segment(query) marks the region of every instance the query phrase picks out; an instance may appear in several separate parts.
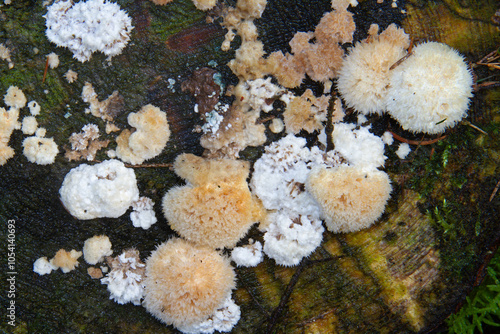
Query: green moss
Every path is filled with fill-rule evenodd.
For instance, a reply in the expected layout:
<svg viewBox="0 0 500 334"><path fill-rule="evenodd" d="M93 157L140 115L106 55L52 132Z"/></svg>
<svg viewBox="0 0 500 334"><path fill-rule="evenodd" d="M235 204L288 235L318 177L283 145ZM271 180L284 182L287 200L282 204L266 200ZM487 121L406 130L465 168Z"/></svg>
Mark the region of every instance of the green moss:
<svg viewBox="0 0 500 334"><path fill-rule="evenodd" d="M464 334L473 334L477 332L483 333L483 325L487 325L496 327L500 327L500 252L497 252L492 259L487 269L487 275L484 280L466 299L464 306L456 313L451 315L446 321L449 328L449 333Z"/></svg>

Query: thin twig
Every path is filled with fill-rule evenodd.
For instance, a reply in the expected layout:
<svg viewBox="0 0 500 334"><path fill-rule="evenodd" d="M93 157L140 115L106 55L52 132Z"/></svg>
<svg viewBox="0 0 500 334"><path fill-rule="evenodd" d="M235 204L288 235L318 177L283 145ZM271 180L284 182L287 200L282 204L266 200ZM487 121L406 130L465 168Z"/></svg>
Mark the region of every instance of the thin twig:
<svg viewBox="0 0 500 334"><path fill-rule="evenodd" d="M48 70L49 64L49 57L47 56L45 67L43 75L42 83L46 82L45 81Z"/></svg>
<svg viewBox="0 0 500 334"><path fill-rule="evenodd" d="M500 187L500 180L499 180L496 185L491 195L490 194L489 202L491 202L495 196L498 191Z"/></svg>
<svg viewBox="0 0 500 334"><path fill-rule="evenodd" d="M399 141L412 145L428 145L433 144L447 137L446 136L446 135L441 136L441 137L430 140L412 140L406 139L402 137L391 131L389 131L393 136L395 138Z"/></svg>
<svg viewBox="0 0 500 334"><path fill-rule="evenodd" d="M480 132L486 135L487 135L489 134L475 125L469 122L470 121L465 121L464 123Z"/></svg>

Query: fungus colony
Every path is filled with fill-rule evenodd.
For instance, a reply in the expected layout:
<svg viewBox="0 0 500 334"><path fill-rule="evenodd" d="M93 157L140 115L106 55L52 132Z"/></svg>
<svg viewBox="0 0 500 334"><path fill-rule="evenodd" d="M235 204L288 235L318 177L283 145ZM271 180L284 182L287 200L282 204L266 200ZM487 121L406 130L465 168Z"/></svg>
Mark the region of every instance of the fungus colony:
<svg viewBox="0 0 500 334"><path fill-rule="evenodd" d="M143 263L137 250L129 249L114 258L111 242L107 236L95 236L85 241L83 252L85 261L92 266L107 261L108 267L88 267L89 274L106 284L112 299L119 303L141 304L158 319L187 333L208 333L231 330L240 317L240 310L230 296L236 282L230 259L238 266L257 266L266 254L279 265L296 266L321 244L324 228L333 233L349 233L368 228L381 217L391 193L390 177L384 172L384 143L391 144L393 139L385 133L382 138L373 134L369 126L345 123L342 103L358 112L360 123L372 114L388 113L409 131L437 134L457 124L466 114L472 90L472 76L461 56L448 46L433 42L418 45L409 53L409 35L393 24L379 34L377 25L372 26L366 39L357 41L345 56L341 45L353 41L355 26L349 5L356 6L356 1L332 0L332 12L325 13L314 31L297 33L290 41L291 54L279 51L266 55L253 21L265 11L266 1L238 0L236 6L223 9L223 27L228 30L222 48L227 51L236 35L241 36L241 44L228 65L240 82L226 92L235 96L234 103L221 109L218 97L224 92L207 84L216 71L199 70L198 76L205 76L205 88L197 88L196 76L183 83L183 89L196 94L197 105L206 124L201 140L205 153L203 157L183 153L175 159L174 170L187 184L168 189L163 198L162 206L166 221L178 235L159 245ZM122 163L140 164L161 154L170 137L167 114L155 106L146 104L139 112L128 114L129 129L122 130L116 138L116 150L107 150L108 157L116 158L92 165L82 164L69 171L60 189L61 202L70 214L81 220L105 217L118 218L132 206L131 220L135 226L147 229L156 222L151 198L140 197L134 170ZM47 38L56 45L69 48L80 62L89 61L93 52L100 51L111 57L122 52L130 38L131 20L117 4L102 0L81 1L74 5L70 0L52 3L46 14ZM52 138L46 138L35 117L40 113L40 106L33 100L29 105L31 115L18 122L19 112L26 104L26 97L18 87L10 87L3 100L9 109L0 108L0 164L4 165L15 152L8 144L11 133L20 127L28 137L22 142L27 161L43 164L53 163L59 149ZM99 141L99 128L94 124L86 124L80 133L72 133L65 157L69 160L94 159L97 151L107 146L109 141ZM91 84L86 82L81 98L91 106L86 112L103 119L108 133L119 130L112 122L124 103L118 92L100 102ZM253 165L237 157L245 147L262 145L266 142L265 125L256 121L262 113L270 113L281 102L285 111L268 126L275 133L286 132L280 139L268 145ZM44 256L34 262L34 271L43 276L60 267L65 272L75 269L82 252L61 250L50 261ZM297 96L290 88L299 87L306 76L324 85L324 94L317 96L309 89ZM257 222L263 236L244 245L240 241ZM318 135L320 145L307 147L305 139L298 135L305 132ZM195 0L194 5L201 10L212 9L217 2ZM327 137L325 128L330 103L333 131ZM342 99L331 97L332 78ZM402 145L397 154L405 158L411 148ZM70 83L77 79L76 73L68 71L65 76ZM171 1L152 0L157 5L168 5ZM224 255L223 249L232 250L230 258Z"/></svg>

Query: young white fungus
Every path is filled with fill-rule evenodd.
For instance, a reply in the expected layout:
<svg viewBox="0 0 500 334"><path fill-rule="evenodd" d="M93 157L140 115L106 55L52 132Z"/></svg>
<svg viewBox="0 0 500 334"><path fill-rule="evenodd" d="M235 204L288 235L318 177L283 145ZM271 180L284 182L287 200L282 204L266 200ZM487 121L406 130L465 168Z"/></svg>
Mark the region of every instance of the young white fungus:
<svg viewBox="0 0 500 334"><path fill-rule="evenodd" d="M74 168L67 174L59 191L62 203L69 212L75 217L82 220L105 217L116 218L124 214L133 203L139 199L139 191L137 187L135 174L133 169L125 167L123 163L117 160L108 160L92 166L86 164L82 164Z"/></svg>
<svg viewBox="0 0 500 334"><path fill-rule="evenodd" d="M57 145L52 138L44 138L35 136L24 138L23 145L23 153L30 162L39 164L40 165L45 165L54 163L55 158L59 151Z"/></svg>
<svg viewBox="0 0 500 334"><path fill-rule="evenodd" d="M59 46L66 47L74 54L74 58L82 62L89 60L93 52L100 51L110 57L120 54L130 39L130 33L133 28L131 23L131 19L125 11L121 10L118 4L103 0L95 0L81 1L75 4L70 0L56 2L49 7L46 16L46 34L49 40Z"/></svg>
<svg viewBox="0 0 500 334"><path fill-rule="evenodd" d="M278 213L271 213L269 218L272 222L268 227L264 237L264 251L269 257L274 259L277 264L287 266L294 266L299 264L303 257L310 255L321 243L322 239L322 234L324 230L321 220L317 219L312 220L305 216L298 216L292 219L286 214L280 212Z"/></svg>
<svg viewBox="0 0 500 334"><path fill-rule="evenodd" d="M28 107L32 116L37 116L40 112L41 107L40 106L36 101L31 101L28 103Z"/></svg>
<svg viewBox="0 0 500 334"><path fill-rule="evenodd" d="M401 143L396 151L397 156L401 159L405 159L407 156L411 151L409 144L405 143Z"/></svg>
<svg viewBox="0 0 500 334"><path fill-rule="evenodd" d="M24 135L33 135L37 129L38 125L38 124L35 117L33 116L27 116L23 118L21 129Z"/></svg>
<svg viewBox="0 0 500 334"><path fill-rule="evenodd" d="M193 325L176 327L184 334L210 334L216 331L223 332L230 332L240 319L241 313L239 306L228 296L228 297L222 306L217 309L214 313L205 320L199 323Z"/></svg>
<svg viewBox="0 0 500 334"><path fill-rule="evenodd" d="M140 197L138 201L134 202L132 205L133 210L130 215L130 217L134 227L140 227L144 229L147 229L157 222L157 217L156 219L155 213L153 209L154 203L150 198L144 197Z"/></svg>
<svg viewBox="0 0 500 334"><path fill-rule="evenodd" d="M84 241L83 253L85 261L89 264L94 265L104 260L105 257L112 255L112 248L111 250L112 245L108 237L104 235L99 235L88 239Z"/></svg>
<svg viewBox="0 0 500 334"><path fill-rule="evenodd" d="M10 86L7 90L6 94L4 96L4 101L6 105L15 108L19 109L24 107L26 104L27 100L22 90L20 89L16 86Z"/></svg>
<svg viewBox="0 0 500 334"><path fill-rule="evenodd" d="M110 293L110 298L119 304L125 304L130 302L139 306L144 295L144 286L143 281L145 269L145 264L140 260L138 251L134 249L131 249L124 252L118 256L108 261L112 269L105 277L101 279L101 283L107 285L107 288Z"/></svg>
<svg viewBox="0 0 500 334"><path fill-rule="evenodd" d="M53 53L48 54L47 56L48 60L48 64L51 69L57 68L59 65L59 59L58 55L52 52Z"/></svg>
<svg viewBox="0 0 500 334"><path fill-rule="evenodd" d="M231 253L231 259L235 262L238 267L242 266L245 267L255 267L263 260L262 245L259 241L252 244L234 248Z"/></svg>
<svg viewBox="0 0 500 334"><path fill-rule="evenodd" d="M51 273L53 270L57 270L59 268L58 267L50 263L47 259L47 257L41 257L36 260L33 265L33 271L39 275L43 275Z"/></svg>
<svg viewBox="0 0 500 334"><path fill-rule="evenodd" d="M384 144L381 138L370 133L367 127L361 127L357 129L354 124L340 123L334 125L334 130L332 134L332 139L335 147L335 151L339 152L351 165L370 169L374 169L383 165L386 158L384 154Z"/></svg>
<svg viewBox="0 0 500 334"><path fill-rule="evenodd" d="M390 79L390 88L388 92L386 105L388 113L399 122L404 129L415 132L422 132L433 134L444 132L448 128L452 127L466 115L472 93L473 77L463 57L455 50L445 44L433 42L426 42L415 47L412 54L391 72Z"/></svg>
<svg viewBox="0 0 500 334"><path fill-rule="evenodd" d="M78 73L70 69L64 75L68 83L72 83L77 80L78 76Z"/></svg>

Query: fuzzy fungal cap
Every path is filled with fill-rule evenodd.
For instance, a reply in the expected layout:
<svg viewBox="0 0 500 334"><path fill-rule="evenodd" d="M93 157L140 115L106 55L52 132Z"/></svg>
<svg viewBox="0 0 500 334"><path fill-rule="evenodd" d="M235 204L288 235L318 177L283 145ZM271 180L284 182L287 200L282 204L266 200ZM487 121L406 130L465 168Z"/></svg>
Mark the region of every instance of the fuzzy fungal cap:
<svg viewBox="0 0 500 334"><path fill-rule="evenodd" d="M118 4L103 0L95 0L81 1L75 4L70 0L56 2L49 6L46 16L46 34L49 40L58 46L66 47L74 54L74 58L82 62L88 61L91 57L93 52L101 51L106 55L110 57L120 54L127 44L130 38L130 33L133 28L131 19L125 11L121 10Z"/></svg>
<svg viewBox="0 0 500 334"><path fill-rule="evenodd" d="M151 255L146 262L145 295L143 304L147 311L166 324L172 324L176 327L186 327L203 321L223 305L231 291L235 286L235 274L227 258L223 257L216 251L208 248L194 245L182 239L174 238L160 245Z"/></svg>
<svg viewBox="0 0 500 334"><path fill-rule="evenodd" d="M406 49L409 45L409 36L401 29L392 24L379 36L371 36L366 40L359 42L350 50L349 54L344 60L338 76L337 87L348 107L352 107L362 114L369 114L373 113L380 114L385 110L386 97L388 92L389 82L389 68L406 54Z"/></svg>
<svg viewBox="0 0 500 334"><path fill-rule="evenodd" d="M252 197L246 181L249 171L249 163L240 161L225 159L206 160L190 154L182 154L175 160L174 167L177 174L187 180L189 184L185 186L172 188L163 198L163 211L171 227L183 237L195 243L215 248L232 247L244 236L252 224L258 221L262 214L262 210L258 202Z"/></svg>
<svg viewBox="0 0 500 334"><path fill-rule="evenodd" d="M27 100L22 90L20 89L16 86L10 86L4 96L4 101L6 105L15 108L19 109L24 107L26 104Z"/></svg>
<svg viewBox="0 0 500 334"><path fill-rule="evenodd" d="M83 253L85 261L89 264L94 265L104 260L105 257L112 255L112 248L111 250L112 245L108 237L104 235L99 235L88 239L84 241Z"/></svg>
<svg viewBox="0 0 500 334"><path fill-rule="evenodd" d="M473 76L463 58L455 49L444 44L435 42L427 42L414 47L412 55L392 71L390 81L391 88L387 96L387 109L390 115L398 121L404 129L415 132L422 132L433 134L444 132L448 128L455 126L466 115L472 93Z"/></svg>
<svg viewBox="0 0 500 334"><path fill-rule="evenodd" d="M117 143L116 154L123 161L134 164L140 164L145 160L155 157L161 153L165 146L170 136L170 132L166 114L158 108L150 104L141 108L140 112L134 113L130 113L128 117L128 122L136 131L124 130L116 139Z"/></svg>
<svg viewBox="0 0 500 334"><path fill-rule="evenodd" d="M35 136L31 136L33 137L28 137L23 140L23 153L30 162L35 163L41 165L46 165L54 163L55 158L59 151L57 145L52 138L43 138Z"/></svg>
<svg viewBox="0 0 500 334"><path fill-rule="evenodd" d="M345 233L358 231L372 225L383 213L392 188L387 174L378 170L365 171L359 168L342 166L329 169L325 168L315 168L309 174L306 184L306 189L319 204L328 230L336 233L341 232Z"/></svg>
<svg viewBox="0 0 500 334"><path fill-rule="evenodd" d="M105 217L116 218L124 214L133 203L139 199L139 191L137 187L135 174L133 169L127 168L119 160L110 160L91 166L82 164L74 168L67 174L59 191L62 203L69 212L75 217L82 220Z"/></svg>

